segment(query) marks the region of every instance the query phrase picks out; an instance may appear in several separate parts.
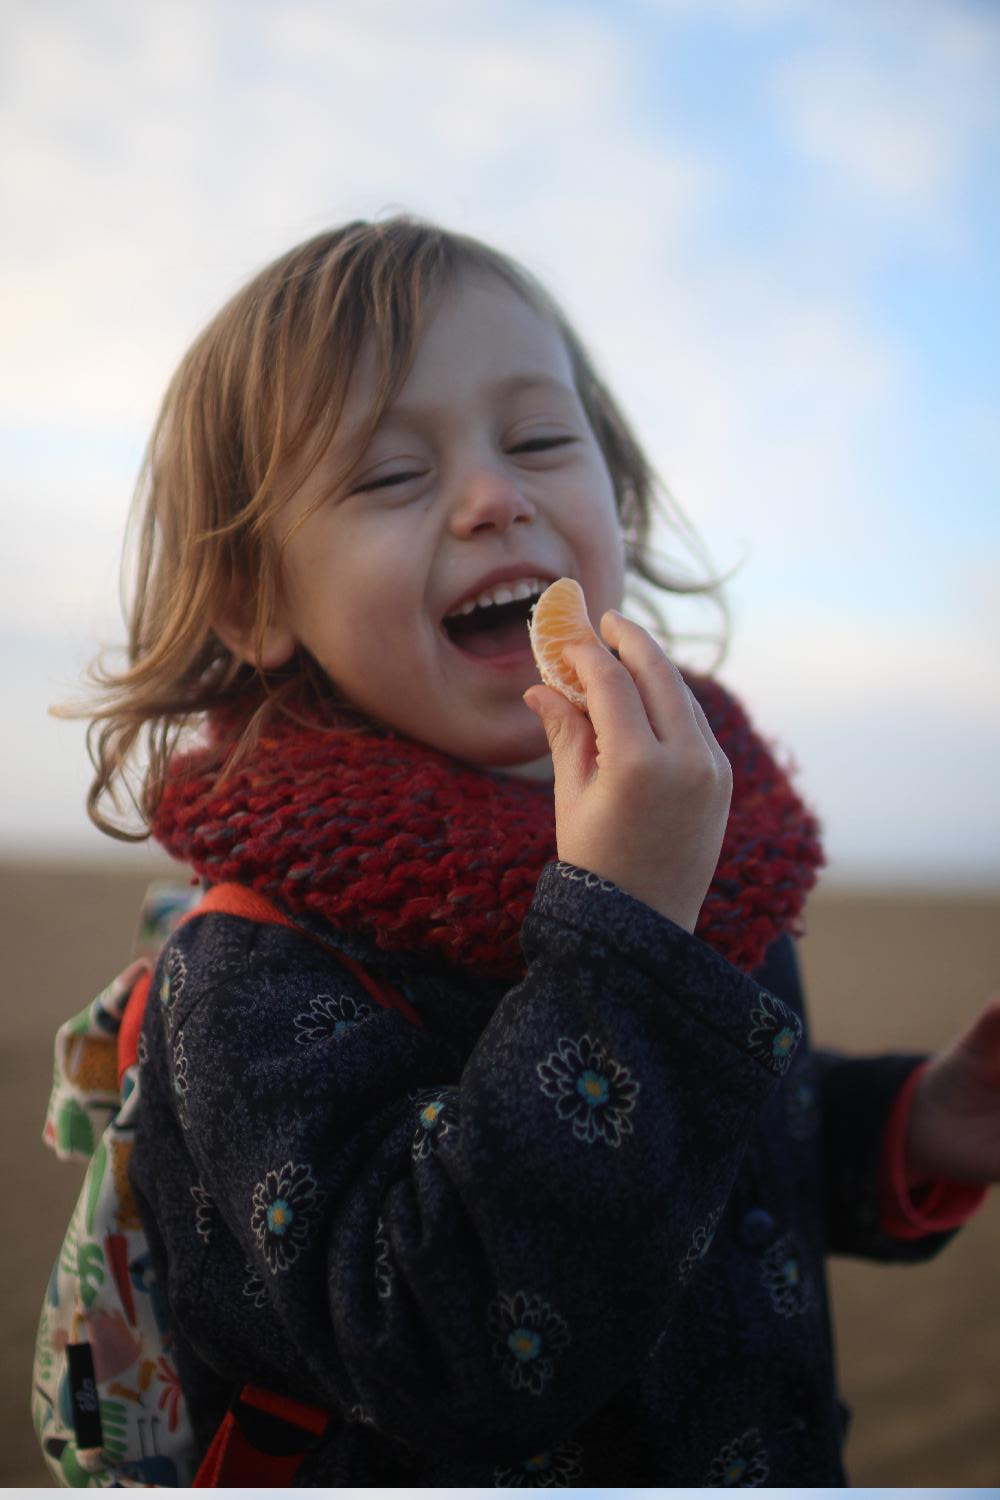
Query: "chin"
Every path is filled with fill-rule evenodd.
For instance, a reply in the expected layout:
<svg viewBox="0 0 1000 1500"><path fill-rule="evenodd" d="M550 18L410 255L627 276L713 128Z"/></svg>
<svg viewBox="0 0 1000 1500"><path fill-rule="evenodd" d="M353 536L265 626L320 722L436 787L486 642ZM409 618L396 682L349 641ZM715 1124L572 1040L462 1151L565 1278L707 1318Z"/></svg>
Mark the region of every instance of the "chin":
<svg viewBox="0 0 1000 1500"><path fill-rule="evenodd" d="M554 773L551 756L547 754L537 760L509 767L503 768L508 775L551 784L554 780Z"/></svg>
<svg viewBox="0 0 1000 1500"><path fill-rule="evenodd" d="M528 727L527 733L522 729L508 735L486 734L465 736L465 745L461 744L459 737L442 736L436 743L436 748L471 766L523 779L553 782L553 772L551 759L544 730L537 723ZM435 746L435 739L428 737L426 742Z"/></svg>
<svg viewBox="0 0 1000 1500"><path fill-rule="evenodd" d="M497 772L521 779L552 782L554 777L551 755L547 752L540 756L529 760L518 759L503 763L498 762L485 766L485 770Z"/></svg>

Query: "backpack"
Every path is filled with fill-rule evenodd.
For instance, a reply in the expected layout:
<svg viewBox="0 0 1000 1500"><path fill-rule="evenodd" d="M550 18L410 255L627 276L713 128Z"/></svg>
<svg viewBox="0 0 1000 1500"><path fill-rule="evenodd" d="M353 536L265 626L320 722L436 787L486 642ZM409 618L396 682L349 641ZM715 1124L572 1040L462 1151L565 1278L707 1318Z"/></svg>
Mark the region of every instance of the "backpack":
<svg viewBox="0 0 1000 1500"><path fill-rule="evenodd" d="M353 972L379 1005L398 1008L419 1025L409 1004L384 981L376 985L359 964L294 923L258 893L233 884L216 885L206 893L161 880L149 887L141 913L135 960L81 1012L61 1026L56 1036L54 1082L42 1137L60 1159L88 1163L83 1186L50 1277L38 1327L33 1373L32 1416L45 1461L57 1483L76 1487L183 1487L283 1485L291 1482L307 1451L325 1432L331 1413L256 1387L238 1389L226 1417L200 1463L186 1402L173 1358L173 1337L147 1240L128 1181L128 1165L141 1098L140 1036L143 1013L158 952L178 925L206 911L218 911L294 928L332 953Z"/></svg>

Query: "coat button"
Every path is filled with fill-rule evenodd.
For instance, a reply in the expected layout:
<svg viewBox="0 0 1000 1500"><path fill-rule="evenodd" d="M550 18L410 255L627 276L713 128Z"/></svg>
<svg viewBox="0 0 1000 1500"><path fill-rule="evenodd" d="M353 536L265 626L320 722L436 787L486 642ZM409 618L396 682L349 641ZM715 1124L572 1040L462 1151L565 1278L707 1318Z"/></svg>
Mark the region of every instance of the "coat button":
<svg viewBox="0 0 1000 1500"><path fill-rule="evenodd" d="M741 1241L747 1248L761 1248L773 1239L776 1227L775 1219L767 1210L759 1207L748 1210L739 1222L738 1233Z"/></svg>

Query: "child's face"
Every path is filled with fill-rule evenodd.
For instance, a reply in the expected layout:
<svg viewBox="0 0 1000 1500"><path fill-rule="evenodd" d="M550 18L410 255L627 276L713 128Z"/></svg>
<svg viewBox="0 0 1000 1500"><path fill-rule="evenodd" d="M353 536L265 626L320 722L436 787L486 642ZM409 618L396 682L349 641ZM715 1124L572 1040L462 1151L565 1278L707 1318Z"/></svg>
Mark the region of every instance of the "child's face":
<svg viewBox="0 0 1000 1500"><path fill-rule="evenodd" d="M544 774L547 744L539 721L522 702L521 693L538 679L523 618L503 630L455 642L442 622L457 604L478 593L496 572L548 581L567 574L581 582L593 620L623 601L624 549L609 472L574 386L569 357L557 329L497 279L465 280L447 292L425 330L414 365L397 400L350 479L300 526L284 549L282 575L285 604L267 653L273 666L301 642L352 703L405 734L473 764ZM375 385L370 349L352 379L341 424L329 453L280 518L282 531L314 501L337 467L345 448L338 434L349 432L370 406Z"/></svg>

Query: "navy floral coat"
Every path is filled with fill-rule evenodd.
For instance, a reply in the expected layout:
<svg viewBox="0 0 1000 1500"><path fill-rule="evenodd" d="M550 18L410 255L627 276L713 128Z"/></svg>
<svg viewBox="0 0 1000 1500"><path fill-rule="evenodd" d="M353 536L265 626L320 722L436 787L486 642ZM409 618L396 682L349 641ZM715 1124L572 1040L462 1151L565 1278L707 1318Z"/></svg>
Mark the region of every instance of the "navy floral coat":
<svg viewBox="0 0 1000 1500"><path fill-rule="evenodd" d="M890 1104L918 1057L850 1058L809 1050L793 941L780 939L753 978L619 888L567 863L545 867L521 935L528 973L517 985L469 978L419 956L386 955L315 922L311 929L403 992L414 1015L379 1005L340 960L300 933L219 913L197 916L177 932L161 956L142 1033L143 1103L130 1173L176 1333L175 1353L200 1442L207 1446L236 1388L251 1382L330 1409L332 1421L297 1481L307 1485L829 1486L846 1482L840 1457L847 1415L837 1396L824 1269L827 1251L909 1262L934 1254L948 1234L902 1243L880 1232L877 1205L878 1151Z"/></svg>

